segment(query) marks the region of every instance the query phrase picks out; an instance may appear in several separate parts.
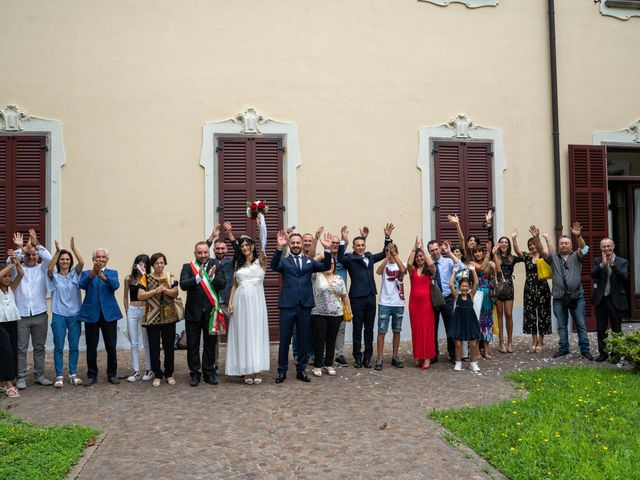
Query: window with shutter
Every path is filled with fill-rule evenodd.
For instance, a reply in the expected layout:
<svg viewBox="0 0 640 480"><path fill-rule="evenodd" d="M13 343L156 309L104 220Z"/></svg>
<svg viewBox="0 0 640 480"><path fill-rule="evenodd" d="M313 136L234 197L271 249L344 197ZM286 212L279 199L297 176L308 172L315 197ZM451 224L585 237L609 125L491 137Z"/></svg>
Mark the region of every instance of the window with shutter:
<svg viewBox="0 0 640 480"><path fill-rule="evenodd" d="M5 255L7 249L13 247L12 238L13 233L18 231L28 235L28 229L35 228L40 244L46 244L45 201L46 197L45 184L46 172L45 168L46 138L41 136L0 136L0 255Z"/></svg>
<svg viewBox="0 0 640 480"><path fill-rule="evenodd" d="M263 200L269 205L269 212L265 215L268 229L267 247L266 256L270 259L276 247L276 233L283 228L283 213L280 207L283 203L282 174L282 138L229 137L219 139L219 187L220 197L219 218L220 222L231 221L236 235L247 234L258 242L258 234L256 222L246 217L246 201ZM278 300L280 288L279 274L267 269L264 285L265 294L269 316L269 328L271 340L277 340L279 333L279 319Z"/></svg>
<svg viewBox="0 0 640 480"><path fill-rule="evenodd" d="M486 231L483 227L487 210L493 206L492 177L492 149L490 143L462 142L434 142L435 209L436 238L440 241L447 240L454 244L458 242L457 232L454 224L447 221L447 214L459 214L461 227L466 236L473 234L479 236L483 242L487 239Z"/></svg>
<svg viewBox="0 0 640 480"><path fill-rule="evenodd" d="M569 145L569 164L571 215L571 223L578 222L582 225L582 237L590 248L589 253L583 258L582 281L585 296L587 328L591 331L596 330L595 311L591 304L591 295L593 287L593 282L590 276L591 265L594 258L600 256L600 240L608 235L608 211L606 161L606 151L604 146L596 145Z"/></svg>

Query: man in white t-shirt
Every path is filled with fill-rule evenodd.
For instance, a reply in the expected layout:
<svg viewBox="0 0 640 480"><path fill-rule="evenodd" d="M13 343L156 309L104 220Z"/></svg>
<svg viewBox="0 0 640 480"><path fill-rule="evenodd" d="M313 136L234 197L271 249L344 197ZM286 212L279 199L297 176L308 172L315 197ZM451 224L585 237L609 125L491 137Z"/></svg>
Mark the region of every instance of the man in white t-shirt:
<svg viewBox="0 0 640 480"><path fill-rule="evenodd" d="M377 357L375 364L375 370L383 370L383 356L385 337L391 322L393 337L392 366L399 368L404 366L402 361L399 357L399 347L405 302L403 280L406 270L399 256L397 245L389 244L386 249L386 257L378 267L376 273L382 276L381 292L379 297L378 316Z"/></svg>

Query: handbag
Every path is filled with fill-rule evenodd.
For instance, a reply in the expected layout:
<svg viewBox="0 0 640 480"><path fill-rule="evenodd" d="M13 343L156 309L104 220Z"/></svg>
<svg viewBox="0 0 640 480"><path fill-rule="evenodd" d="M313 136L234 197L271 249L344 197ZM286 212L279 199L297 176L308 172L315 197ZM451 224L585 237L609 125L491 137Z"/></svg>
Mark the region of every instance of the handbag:
<svg viewBox="0 0 640 480"><path fill-rule="evenodd" d="M436 284L435 280L432 280L430 288L431 292L431 302L434 309L440 309L444 307L446 303L444 296L441 291L439 286Z"/></svg>
<svg viewBox="0 0 640 480"><path fill-rule="evenodd" d="M513 287L510 282L506 280L502 274L500 274L499 279L497 275L494 283L494 287L492 292L495 299L501 301L512 300L514 293Z"/></svg>
<svg viewBox="0 0 640 480"><path fill-rule="evenodd" d="M336 291L331 283L327 280L325 275L325 280L336 297L342 306L343 308L343 320L346 322L351 322L353 318L353 313L350 307L343 302L340 296Z"/></svg>
<svg viewBox="0 0 640 480"><path fill-rule="evenodd" d="M547 280L552 278L552 271L551 267L544 259L540 257L536 262L537 274L539 280Z"/></svg>
<svg viewBox="0 0 640 480"><path fill-rule="evenodd" d="M164 322L175 322L184 319L185 312L184 307L182 300L179 296L174 298L162 295L160 303L162 308L162 318ZM168 278L172 278L169 275Z"/></svg>

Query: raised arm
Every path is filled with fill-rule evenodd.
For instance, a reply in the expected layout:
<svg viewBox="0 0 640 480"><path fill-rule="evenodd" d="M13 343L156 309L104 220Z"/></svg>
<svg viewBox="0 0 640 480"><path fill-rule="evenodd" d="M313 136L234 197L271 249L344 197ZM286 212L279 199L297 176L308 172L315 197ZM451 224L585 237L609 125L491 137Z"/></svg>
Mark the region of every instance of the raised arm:
<svg viewBox="0 0 640 480"><path fill-rule="evenodd" d="M485 216L485 226L487 231L488 239L491 243L494 243L493 228L493 223L492 225L493 217L493 210L491 209L489 210L488 210Z"/></svg>
<svg viewBox="0 0 640 480"><path fill-rule="evenodd" d="M59 243L56 239L55 244L55 246L56 250L53 257L52 258L47 267L47 274L49 279L53 279L53 273L57 263L60 253L61 249Z"/></svg>
<svg viewBox="0 0 640 480"><path fill-rule="evenodd" d="M220 224L216 224L216 225L212 231L207 239L205 240L208 247L211 247L215 240L219 237L221 225Z"/></svg>
<svg viewBox="0 0 640 480"><path fill-rule="evenodd" d="M277 247L275 251L270 264L270 268L275 271L281 272L282 270L281 260L284 247L287 245L288 239L287 234L283 231L279 231L277 234Z"/></svg>
<svg viewBox="0 0 640 480"><path fill-rule="evenodd" d="M381 275L382 275L389 260L389 254L387 251L387 255L382 261L379 265L376 270L376 274Z"/></svg>
<svg viewBox="0 0 640 480"><path fill-rule="evenodd" d="M70 240L70 247L72 251L72 252L76 258L77 263L75 268L78 275L82 272L84 265L84 260L82 256L76 248L74 236L72 236Z"/></svg>
<svg viewBox="0 0 640 480"><path fill-rule="evenodd" d="M513 229L511 233L512 242L514 251L518 257L523 257L523 254L518 245L517 240L518 233L517 229Z"/></svg>
<svg viewBox="0 0 640 480"><path fill-rule="evenodd" d="M471 292L471 297L473 297L476 293L478 289L479 283L477 272L474 265L469 265L468 268L472 273L473 279L473 286Z"/></svg>
<svg viewBox="0 0 640 480"><path fill-rule="evenodd" d="M496 272L502 274L501 265L501 256L499 250L499 245L495 245L492 250L495 266L495 268Z"/></svg>
<svg viewBox="0 0 640 480"><path fill-rule="evenodd" d="M455 301L458 297L458 293L456 289L455 288L455 279L456 275L459 270L459 266L456 264L452 270L452 274L451 274L449 282L450 289Z"/></svg>
<svg viewBox="0 0 640 480"><path fill-rule="evenodd" d="M320 272L327 271L331 269L331 262L332 258L330 249L331 245L331 239L333 235L328 232L319 240L324 248L324 256L322 264L313 260L313 272Z"/></svg>
<svg viewBox="0 0 640 480"><path fill-rule="evenodd" d="M20 262L12 249L7 252L13 267L8 266L3 269L2 274L6 274L5 269L11 270L12 267L16 269L16 275L13 279L10 287L15 291L20 283L24 275L24 271Z"/></svg>
<svg viewBox="0 0 640 480"><path fill-rule="evenodd" d="M401 274L403 275L405 274L407 270L401 259L399 255L398 247L394 244L392 243L388 245L388 248L392 256L395 260Z"/></svg>
<svg viewBox="0 0 640 480"><path fill-rule="evenodd" d="M581 260L585 254L584 249L587 245L581 235L581 230L582 228L580 222L574 222L571 229L572 234L576 239L578 246L578 256Z"/></svg>
<svg viewBox="0 0 640 480"><path fill-rule="evenodd" d="M391 235L395 227L392 223L387 223L384 228L385 239L384 242L383 250L378 253L373 255L372 258L373 262L376 263L385 258L386 254L386 247L392 242ZM366 228L368 227L363 227Z"/></svg>
<svg viewBox="0 0 640 480"><path fill-rule="evenodd" d="M550 242L549 238L549 234L545 232L545 233L542 234L543 239L544 238L549 254L555 252L555 248L552 242Z"/></svg>
<svg viewBox="0 0 640 480"><path fill-rule="evenodd" d="M452 215L447 215L448 221L455 224L460 244L460 246L465 254L466 259L470 258L470 253L467 248L464 235L461 228L459 218L457 214Z"/></svg>
<svg viewBox="0 0 640 480"><path fill-rule="evenodd" d="M310 251L312 255L310 256L315 256L317 252L317 246L318 242L321 237L324 230L324 226L320 226L316 231L312 243L310 250Z"/></svg>
<svg viewBox="0 0 640 480"><path fill-rule="evenodd" d="M414 269L415 268L413 264L415 260L416 250L421 247L419 246L421 245L420 240L418 236L416 236L416 238L414 246L410 253L410 254L407 261L407 265L408 273L411 275Z"/></svg>

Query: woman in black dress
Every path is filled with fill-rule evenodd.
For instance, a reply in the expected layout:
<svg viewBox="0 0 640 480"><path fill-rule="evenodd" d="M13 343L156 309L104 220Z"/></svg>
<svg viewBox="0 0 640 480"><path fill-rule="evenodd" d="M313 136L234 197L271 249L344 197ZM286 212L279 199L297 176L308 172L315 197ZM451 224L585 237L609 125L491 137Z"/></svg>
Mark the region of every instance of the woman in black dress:
<svg viewBox="0 0 640 480"><path fill-rule="evenodd" d="M512 254L512 247L511 242L507 237L503 236L498 241L493 250L494 260L496 264L496 269L499 273L511 286L511 295L507 298L500 300L496 299L496 309L499 332L499 342L498 351L502 353L513 353L512 341L513 333L513 273L515 264L524 260L521 256ZM504 343L505 323L506 325L507 343L506 350ZM517 231L512 231L512 238L517 235Z"/></svg>

